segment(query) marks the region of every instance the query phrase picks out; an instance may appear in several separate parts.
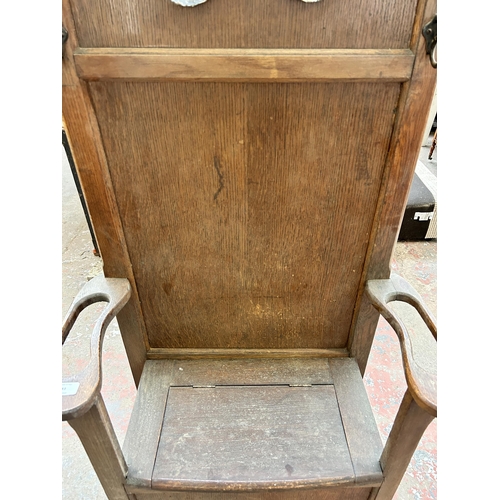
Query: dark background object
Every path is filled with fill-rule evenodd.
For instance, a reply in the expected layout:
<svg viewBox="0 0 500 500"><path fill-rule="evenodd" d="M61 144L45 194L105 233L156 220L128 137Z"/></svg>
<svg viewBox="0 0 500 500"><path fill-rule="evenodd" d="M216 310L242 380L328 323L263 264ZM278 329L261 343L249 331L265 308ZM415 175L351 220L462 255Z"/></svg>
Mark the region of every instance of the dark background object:
<svg viewBox="0 0 500 500"><path fill-rule="evenodd" d="M415 172L403 219L401 229L399 235L399 241L411 241L424 240L428 230L435 207L436 200L431 192L420 178Z"/></svg>
<svg viewBox="0 0 500 500"><path fill-rule="evenodd" d="M67 137L65 130L63 128L62 133L62 141L68 160L82 206L88 226L91 235L92 241L94 247L93 252L95 256L100 256L98 245L95 236L91 220L88 211L86 203L74 161L69 143Z"/></svg>

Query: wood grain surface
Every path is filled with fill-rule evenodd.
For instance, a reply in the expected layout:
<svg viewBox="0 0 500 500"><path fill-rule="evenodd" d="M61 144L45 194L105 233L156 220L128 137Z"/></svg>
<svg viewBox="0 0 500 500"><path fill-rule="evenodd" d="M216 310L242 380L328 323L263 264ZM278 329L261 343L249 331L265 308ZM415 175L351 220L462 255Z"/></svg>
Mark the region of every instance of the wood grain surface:
<svg viewBox="0 0 500 500"><path fill-rule="evenodd" d="M71 145L95 229L107 276L129 278L133 297L118 318L136 383L150 348L157 354L187 348L191 354L219 350L315 350L350 349L363 373L378 317L363 297L365 280L388 278L390 258L410 185L436 77L424 52L420 27L436 12L435 0L368 0L305 2L285 0L210 0L195 8L182 8L168 0L63 0L63 16L70 35L63 57L63 112ZM160 361L146 369L126 445L137 481L126 486L130 499L208 500L225 498L222 493L169 491L154 492L148 487L190 486L225 489L272 487L277 476L280 488L297 487L298 491L231 492L230 500L363 500L376 493L378 444L363 397L361 375L352 369L355 362L322 358L316 375L306 360L296 360L287 368L272 366L267 359L240 361L241 371L233 376L237 362L221 359L203 367L198 360ZM381 500L391 499L421 434L431 419L407 393L381 460L388 479L378 492ZM103 406L74 423L105 487L120 495L126 469ZM320 378L325 385L309 387L170 387L174 377L184 384L228 383L234 378L271 383L279 375L300 385ZM312 50L374 51L341 66L313 55ZM307 62L282 51L288 49L311 51ZM379 55L402 51L387 67ZM241 60L225 50L252 50ZM213 50L207 61L188 51ZM339 491L306 488L338 483ZM165 54L173 50L181 51L166 63ZM278 51L279 57L260 53L267 48Z"/></svg>
<svg viewBox="0 0 500 500"><path fill-rule="evenodd" d="M161 348L153 348L148 351L148 359L221 359L262 358L322 358L326 358L349 357L349 351L343 348L335 349L197 349L175 348L177 349Z"/></svg>
<svg viewBox="0 0 500 500"><path fill-rule="evenodd" d="M329 363L341 413L347 442L349 446L357 483L366 484L372 482L382 481L383 477L379 462L382 451L382 443L360 372L356 362L353 358L330 360Z"/></svg>
<svg viewBox="0 0 500 500"><path fill-rule="evenodd" d="M406 81L411 74L414 58L413 53L409 50L366 50L304 49L300 50L286 49L133 49L94 48L96 49L78 49L75 53L75 62L80 78L88 80L157 81L173 80L198 81L274 81L305 82L338 80L349 81Z"/></svg>
<svg viewBox="0 0 500 500"><path fill-rule="evenodd" d="M410 41L412 26L417 0L352 0L348 2L323 1L313 4L287 0L252 0L241 2L230 0L210 0L194 8L183 8L167 0L151 0L140 2L131 2L127 0L73 0L72 5L81 47L133 47L230 48L407 48Z"/></svg>
<svg viewBox="0 0 500 500"><path fill-rule="evenodd" d="M146 359L147 337L137 293L134 275L128 254L119 213L116 205L116 201L107 166L106 153L103 148L99 128L91 101L87 84L78 78L74 64L73 51L79 44L72 14L73 5L67 0L62 1L63 24L68 30L69 38L64 46L62 64L62 109L64 126L97 240L100 254L103 259L103 267L105 276L113 278L127 278L132 288L132 297L119 314L117 318L135 382L138 386L144 363Z"/></svg>
<svg viewBox="0 0 500 500"><path fill-rule="evenodd" d="M432 19L437 9L436 0L420 1L415 14L414 28L409 46L416 56L411 81L403 83L385 168L383 182L374 222L373 230L368 249L366 263L362 275L362 282L371 279L385 279L390 277L390 261L399 232L421 145L437 79L436 69L432 67L425 49L425 41L421 33L422 26ZM352 355L357 358L362 373L364 373L379 315L363 296L364 291L362 286L358 292L358 299L355 309L349 342Z"/></svg>
<svg viewBox="0 0 500 500"><path fill-rule="evenodd" d="M341 488L318 488L306 490L284 491L272 491L248 493L249 492L220 492L216 493L208 492L161 492L143 489L129 488L128 491L133 492L134 496L130 500L367 500L373 488Z"/></svg>
<svg viewBox="0 0 500 500"><path fill-rule="evenodd" d="M89 342L90 353L87 365L80 371L72 372L70 376L62 378L63 387L66 384L77 384L76 393L62 394L62 420L68 420L82 415L88 411L94 404L95 399L99 396L102 383L102 348L105 332L110 323L130 298L131 288L128 280L117 278L105 278L99 275L88 282L77 295L63 321L62 334L62 343L64 344L79 315L85 308L94 303L102 301L109 303L105 308L95 322Z"/></svg>
<svg viewBox="0 0 500 500"><path fill-rule="evenodd" d="M217 488L235 491L321 487L326 485L379 486L383 480L379 462L382 445L355 359L318 359L166 360L152 360L146 362L124 447L129 469L126 488L131 492L141 492L143 488L173 490L196 489L206 491ZM276 468L278 454L290 459Z"/></svg>
<svg viewBox="0 0 500 500"><path fill-rule="evenodd" d="M171 382L174 365L173 361L165 360L161 362L148 361L145 364L129 424L123 447L123 451L128 467L128 485L151 487L151 480L160 434L169 388Z"/></svg>
<svg viewBox="0 0 500 500"><path fill-rule="evenodd" d="M264 386L231 386L208 388L171 387L151 485L156 489L183 489L249 491L257 489L292 489L314 484L341 484L355 481L349 450L345 438L334 388L331 384L311 387Z"/></svg>
<svg viewBox="0 0 500 500"><path fill-rule="evenodd" d="M367 247L400 86L394 83L304 84L139 83L94 82L89 84L100 126L149 337L151 348L345 348L353 307Z"/></svg>
<svg viewBox="0 0 500 500"><path fill-rule="evenodd" d="M396 333L400 343L403 363L408 389L419 406L433 416L437 417L437 327L435 318L425 305L423 300L410 284L396 274L392 274L390 279L384 280L371 280L367 282L366 293L373 305L389 323ZM401 318L405 318L404 322Z"/></svg>
<svg viewBox="0 0 500 500"><path fill-rule="evenodd" d="M127 494L124 487L125 479L127 475L127 467L108 413L104 402L100 393L99 393L93 406L83 416L67 421L81 440L82 444L108 498L116 500L128 500Z"/></svg>
<svg viewBox="0 0 500 500"><path fill-rule="evenodd" d="M329 370L328 359L302 359L250 359L228 360L198 360L174 361L174 366L172 384L177 386L216 385L229 385L308 384L332 384L333 380Z"/></svg>
<svg viewBox="0 0 500 500"><path fill-rule="evenodd" d="M419 443L420 439L428 426L434 418L431 414L422 409L413 398L409 390L407 390L403 399L382 454L380 462L384 472L385 481L379 489L374 489L374 497L378 500L391 500L394 496Z"/></svg>

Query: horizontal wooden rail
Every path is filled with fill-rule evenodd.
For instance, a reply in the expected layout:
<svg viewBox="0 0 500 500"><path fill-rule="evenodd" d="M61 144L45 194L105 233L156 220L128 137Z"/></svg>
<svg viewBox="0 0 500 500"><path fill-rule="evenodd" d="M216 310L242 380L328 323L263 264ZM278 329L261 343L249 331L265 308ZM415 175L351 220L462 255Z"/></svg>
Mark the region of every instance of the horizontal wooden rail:
<svg viewBox="0 0 500 500"><path fill-rule="evenodd" d="M106 48L97 48L87 49L79 48L74 53L75 63L79 77L88 81L105 80L122 80L163 81L167 80L222 81L264 81L289 82L342 80L343 81L372 80L381 81L407 81L411 74L415 55L410 50L338 49L190 49Z"/></svg>
<svg viewBox="0 0 500 500"><path fill-rule="evenodd" d="M147 353L147 359L198 359L202 358L213 359L256 358L324 358L349 357L349 351L343 348L333 349L204 349L158 348L151 348Z"/></svg>

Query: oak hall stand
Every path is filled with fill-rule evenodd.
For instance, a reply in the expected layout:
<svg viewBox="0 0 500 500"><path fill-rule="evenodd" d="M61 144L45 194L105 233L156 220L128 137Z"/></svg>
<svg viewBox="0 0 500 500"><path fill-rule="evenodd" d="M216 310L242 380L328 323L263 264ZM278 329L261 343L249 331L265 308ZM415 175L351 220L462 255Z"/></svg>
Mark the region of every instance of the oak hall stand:
<svg viewBox="0 0 500 500"><path fill-rule="evenodd" d="M421 28L435 16L436 2L420 0L323 0L314 4L293 0L210 0L190 8L164 0L63 0L63 24L69 34L63 49L63 111L65 127L104 264L104 276L91 280L76 297L63 325L63 343L80 311L95 301L109 302L92 333L90 362L85 369L63 380L63 416L77 432L109 499L235 500L390 499L394 494L423 432L437 414L435 356L436 323L416 292L402 278L390 274L390 258L397 237L435 87L436 69L430 64ZM408 387L385 448L381 442L362 380L379 315L384 315L399 337ZM138 392L123 448L119 446L101 395L101 348L106 328L116 314ZM427 336L402 323L389 304L397 300L414 306L430 331Z"/></svg>

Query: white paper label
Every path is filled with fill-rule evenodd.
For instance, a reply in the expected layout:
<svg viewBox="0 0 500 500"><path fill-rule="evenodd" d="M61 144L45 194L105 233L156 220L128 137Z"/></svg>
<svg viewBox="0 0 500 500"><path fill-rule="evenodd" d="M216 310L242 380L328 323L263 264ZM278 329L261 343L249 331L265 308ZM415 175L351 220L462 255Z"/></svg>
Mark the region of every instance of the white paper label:
<svg viewBox="0 0 500 500"><path fill-rule="evenodd" d="M71 396L76 394L78 390L80 383L78 382L69 382L67 383L62 383L62 395L65 396Z"/></svg>
<svg viewBox="0 0 500 500"><path fill-rule="evenodd" d="M414 216L414 220L424 221L431 220L432 220L433 214L433 212L415 212Z"/></svg>

